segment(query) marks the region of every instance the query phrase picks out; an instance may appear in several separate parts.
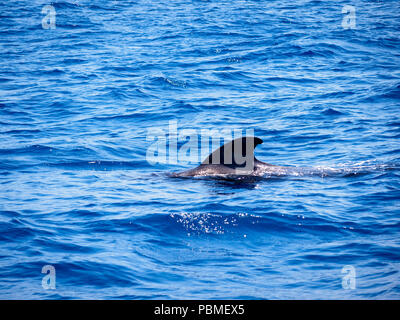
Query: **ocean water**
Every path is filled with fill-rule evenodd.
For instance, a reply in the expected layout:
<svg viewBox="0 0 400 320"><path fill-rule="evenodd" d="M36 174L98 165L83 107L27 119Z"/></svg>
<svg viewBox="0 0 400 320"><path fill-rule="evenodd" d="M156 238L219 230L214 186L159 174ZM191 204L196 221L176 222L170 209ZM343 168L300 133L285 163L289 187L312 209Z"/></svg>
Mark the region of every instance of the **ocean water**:
<svg viewBox="0 0 400 320"><path fill-rule="evenodd" d="M0 1L0 299L396 299L400 298L400 3L396 0L372 1L315 1L297 0L220 1L216 0L136 1L28 1ZM298 174L264 177L249 181L202 178L174 179L167 174L196 166L203 159L195 154L204 151L200 145L186 163L167 158L154 164L147 158L155 135L168 132L169 125L176 125L178 131L200 135L202 130L251 130L265 142L255 150L260 161L299 168L314 168L318 174ZM178 148L188 141L179 135ZM56 273L45 273L46 266Z"/></svg>

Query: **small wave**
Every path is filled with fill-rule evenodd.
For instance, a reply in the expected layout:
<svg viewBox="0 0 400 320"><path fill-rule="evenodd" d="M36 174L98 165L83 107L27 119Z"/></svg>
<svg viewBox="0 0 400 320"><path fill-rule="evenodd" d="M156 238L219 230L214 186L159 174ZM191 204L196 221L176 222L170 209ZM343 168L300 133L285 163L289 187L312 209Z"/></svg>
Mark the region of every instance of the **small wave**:
<svg viewBox="0 0 400 320"><path fill-rule="evenodd" d="M337 110L332 108L327 108L329 109L325 109L322 113L323 115L332 116L339 116L345 114Z"/></svg>
<svg viewBox="0 0 400 320"><path fill-rule="evenodd" d="M151 165L146 162L140 161L110 161L98 160L88 161L76 160L78 161L73 161L53 163L41 164L41 166L57 167L67 169L75 169L80 168L78 169L93 170L102 170L100 171L109 170L132 169L136 168L140 168L151 167Z"/></svg>
<svg viewBox="0 0 400 320"><path fill-rule="evenodd" d="M30 146L15 148L0 149L0 154L37 154L50 153L57 150L56 148L43 145L32 145Z"/></svg>
<svg viewBox="0 0 400 320"><path fill-rule="evenodd" d="M399 100L400 98L400 84L398 84L392 88L388 90L387 91L387 92L382 95L385 98L389 98Z"/></svg>
<svg viewBox="0 0 400 320"><path fill-rule="evenodd" d="M153 85L160 86L167 86L171 87L182 88L182 89L187 88L188 84L188 82L187 81L175 79L171 77L161 76L155 76L149 79L151 84Z"/></svg>

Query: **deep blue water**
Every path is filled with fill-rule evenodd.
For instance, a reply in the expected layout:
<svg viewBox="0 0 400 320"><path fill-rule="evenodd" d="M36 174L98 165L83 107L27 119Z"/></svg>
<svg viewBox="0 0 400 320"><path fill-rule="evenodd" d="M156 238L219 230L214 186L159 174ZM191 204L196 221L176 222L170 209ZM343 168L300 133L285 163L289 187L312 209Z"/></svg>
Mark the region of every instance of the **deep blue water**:
<svg viewBox="0 0 400 320"><path fill-rule="evenodd" d="M0 1L0 299L82 299L234 298L275 299L398 299L400 294L400 3L396 0L374 1L202 1L198 0L156 1ZM150 164L145 156L153 142L148 139L149 133L167 129L170 121L176 121L179 130L224 129L252 130L265 142L257 148L256 156L262 161L281 165L340 170L338 175L293 175L248 181L227 181L211 179L173 179L166 174L197 166L196 162ZM56 269L56 289L43 289L41 269L50 264ZM51 3L56 11L55 29L44 29L42 7ZM342 27L344 5L354 5L356 16L355 30ZM342 285L344 265L355 269L355 289L345 289Z"/></svg>

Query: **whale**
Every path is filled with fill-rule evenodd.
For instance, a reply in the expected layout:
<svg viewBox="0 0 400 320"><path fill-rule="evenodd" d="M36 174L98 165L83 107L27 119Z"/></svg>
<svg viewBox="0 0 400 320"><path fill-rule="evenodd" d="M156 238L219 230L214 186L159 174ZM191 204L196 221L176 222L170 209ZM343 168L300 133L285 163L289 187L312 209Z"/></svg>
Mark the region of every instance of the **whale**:
<svg viewBox="0 0 400 320"><path fill-rule="evenodd" d="M244 137L236 138L218 148L206 157L200 165L195 168L171 174L172 177L191 177L218 176L216 177L259 176L265 174L265 172L280 172L288 167L286 167L270 164L260 161L254 156L254 149L264 141L260 138L251 136L246 136Z"/></svg>
<svg viewBox="0 0 400 320"><path fill-rule="evenodd" d="M332 167L326 166L308 167L284 166L271 164L260 161L254 156L254 149L264 141L260 138L251 136L246 136L232 140L218 148L206 157L200 165L194 168L180 172L168 173L170 177L182 178L199 177L233 180L238 181L247 181L248 178L252 179L279 177L294 177L313 176L326 177L351 176L370 173L379 170L386 170L397 169L398 165L386 164L378 164L358 163L352 166Z"/></svg>

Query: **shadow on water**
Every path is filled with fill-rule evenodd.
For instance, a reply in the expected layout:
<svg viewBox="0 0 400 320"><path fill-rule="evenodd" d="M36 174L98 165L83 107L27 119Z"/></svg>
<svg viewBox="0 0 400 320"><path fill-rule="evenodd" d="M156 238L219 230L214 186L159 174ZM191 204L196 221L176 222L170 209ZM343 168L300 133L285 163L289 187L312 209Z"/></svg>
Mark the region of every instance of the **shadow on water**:
<svg viewBox="0 0 400 320"><path fill-rule="evenodd" d="M261 183L283 181L289 177L279 176L269 176L271 177L263 176L209 176L187 177L178 177L167 174L167 177L172 178L178 180L192 181L201 182L202 184L215 191L216 193L223 194L222 190L238 190L250 190L257 189Z"/></svg>
<svg viewBox="0 0 400 320"><path fill-rule="evenodd" d="M263 178L257 177L246 177L242 179L235 178L231 177L228 178L220 178L204 179L206 185L214 189L225 188L223 189L228 188L234 190L239 190L243 189L248 190L252 190L256 188L261 180L263 180Z"/></svg>

